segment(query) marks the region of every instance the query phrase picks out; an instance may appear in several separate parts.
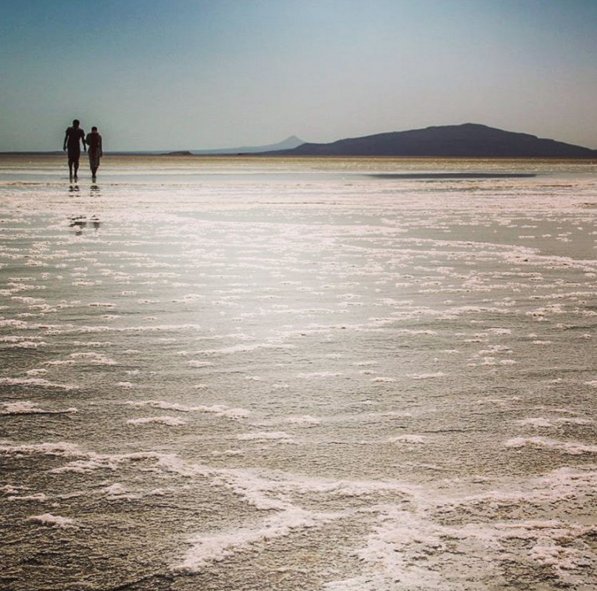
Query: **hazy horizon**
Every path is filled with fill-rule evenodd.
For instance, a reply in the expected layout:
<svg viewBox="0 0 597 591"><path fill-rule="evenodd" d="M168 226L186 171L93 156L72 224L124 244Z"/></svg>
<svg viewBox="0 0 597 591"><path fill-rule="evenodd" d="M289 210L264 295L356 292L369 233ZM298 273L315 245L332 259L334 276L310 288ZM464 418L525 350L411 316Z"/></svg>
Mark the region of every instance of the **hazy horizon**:
<svg viewBox="0 0 597 591"><path fill-rule="evenodd" d="M18 3L2 0L0 68L4 75L0 95L0 151L60 151L65 128L77 117L85 131L96 124L104 136L107 151L203 150L274 144L294 134L306 142L325 142L380 133L471 122L597 149L597 123L593 115L597 97L597 3L587 0L532 0L522 3L512 0L373 0L365 4L354 0L171 1L147 0L80 2L25 0Z"/></svg>
<svg viewBox="0 0 597 591"><path fill-rule="evenodd" d="M237 156L238 154L250 156L259 153L257 149L262 148L264 152L275 150L286 150L285 143L293 139L302 140L302 143L313 143L308 140L294 135L269 144L237 146L222 146L214 148L196 148L192 147L176 148L167 147L147 149L122 149L106 150L107 153L138 155L166 155L170 154L177 155L187 152L197 156ZM0 151L0 154L36 154L61 155L63 150L55 149L53 150L14 150ZM440 159L463 158L458 156L428 156L431 158ZM321 144L352 139L358 138L337 138ZM396 155L395 158L419 158L427 156L402 156ZM418 130L389 130L389 133L398 133ZM520 130L502 130L514 133L526 133ZM560 142L557 138L543 138L539 135L537 139L548 139ZM379 134L367 134L359 137L375 136ZM246 153L236 151L246 149ZM516 159L525 157L511 156ZM568 160L567 156L560 157ZM528 158L542 158L538 156ZM466 159L475 159L470 156ZM430 128L439 126L426 126ZM383 131L378 135L384 135ZM313 155L311 157L323 157ZM588 146L577 146L588 148ZM563 142L572 145L570 142Z"/></svg>

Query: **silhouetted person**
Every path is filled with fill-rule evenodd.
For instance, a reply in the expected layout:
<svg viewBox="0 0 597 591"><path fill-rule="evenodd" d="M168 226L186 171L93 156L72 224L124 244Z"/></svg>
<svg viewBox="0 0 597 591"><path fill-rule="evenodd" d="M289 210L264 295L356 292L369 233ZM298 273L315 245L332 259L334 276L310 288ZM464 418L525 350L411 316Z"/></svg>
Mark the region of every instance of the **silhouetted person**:
<svg viewBox="0 0 597 591"><path fill-rule="evenodd" d="M77 181L77 175L79 166L80 150L80 141L82 141L84 150L86 150L85 141L85 132L79 127L80 123L76 118L73 122L72 127L67 128L64 140L63 150L68 150L68 155L69 177L70 181Z"/></svg>
<svg viewBox="0 0 597 591"><path fill-rule="evenodd" d="M85 141L89 148L88 151L89 162L92 175L92 181L95 182L97 170L100 164L100 159L103 155L102 144L102 136L97 132L97 127L93 126L91 133L87 134Z"/></svg>

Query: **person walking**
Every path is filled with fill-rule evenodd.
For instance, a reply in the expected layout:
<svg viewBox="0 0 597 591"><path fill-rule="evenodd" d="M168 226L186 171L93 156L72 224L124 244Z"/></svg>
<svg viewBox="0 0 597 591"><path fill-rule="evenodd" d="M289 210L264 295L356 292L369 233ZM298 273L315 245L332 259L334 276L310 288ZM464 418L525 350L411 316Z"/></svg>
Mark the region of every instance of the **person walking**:
<svg viewBox="0 0 597 591"><path fill-rule="evenodd" d="M91 133L87 134L85 141L89 148L88 151L89 162L92 175L92 182L96 182L96 176L100 163L100 159L103 155L102 144L102 137L98 132L97 127L93 125Z"/></svg>
<svg viewBox="0 0 597 591"><path fill-rule="evenodd" d="M67 152L68 156L69 176L69 180L77 182L78 178L78 173L80 153L80 142L82 141L84 150L86 151L85 137L85 133L80 127L80 123L78 119L73 119L72 126L67 128L63 144L63 150Z"/></svg>

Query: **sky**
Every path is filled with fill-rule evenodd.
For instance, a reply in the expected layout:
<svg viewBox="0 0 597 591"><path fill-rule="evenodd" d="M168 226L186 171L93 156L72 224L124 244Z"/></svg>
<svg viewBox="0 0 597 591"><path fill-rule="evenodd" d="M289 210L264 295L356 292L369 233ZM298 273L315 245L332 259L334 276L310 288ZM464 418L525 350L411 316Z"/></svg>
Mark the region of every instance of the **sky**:
<svg viewBox="0 0 597 591"><path fill-rule="evenodd" d="M597 148L597 0L0 0L0 151L61 151L65 128L77 117L86 133L95 124L103 135L105 151L206 149L271 144L295 134L305 141L323 142L384 132L472 122Z"/></svg>

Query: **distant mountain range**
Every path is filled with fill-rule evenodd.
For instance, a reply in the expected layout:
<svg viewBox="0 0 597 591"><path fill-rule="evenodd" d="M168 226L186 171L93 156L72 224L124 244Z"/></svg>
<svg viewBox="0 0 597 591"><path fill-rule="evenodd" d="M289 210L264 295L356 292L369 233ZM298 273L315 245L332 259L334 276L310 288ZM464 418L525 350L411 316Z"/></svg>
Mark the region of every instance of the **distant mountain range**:
<svg viewBox="0 0 597 591"><path fill-rule="evenodd" d="M292 149L304 144L304 141L295 136L292 136L279 143L261 146L231 148L227 148L206 150L194 150L190 151L191 154L200 155L214 155L237 154L247 154L286 150Z"/></svg>
<svg viewBox="0 0 597 591"><path fill-rule="evenodd" d="M388 156L421 157L515 158L524 157L573 158L597 158L597 150L522 133L511 132L472 123L466 123L461 125L437 126L408 131L384 133L335 141L331 143L305 143L286 149L277 148L267 150L251 149L251 153L264 155L305 156ZM234 153L243 153L242 148ZM298 138L288 138L299 142Z"/></svg>

